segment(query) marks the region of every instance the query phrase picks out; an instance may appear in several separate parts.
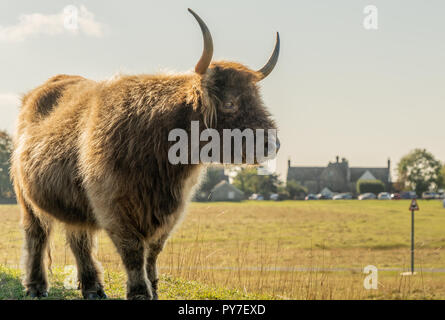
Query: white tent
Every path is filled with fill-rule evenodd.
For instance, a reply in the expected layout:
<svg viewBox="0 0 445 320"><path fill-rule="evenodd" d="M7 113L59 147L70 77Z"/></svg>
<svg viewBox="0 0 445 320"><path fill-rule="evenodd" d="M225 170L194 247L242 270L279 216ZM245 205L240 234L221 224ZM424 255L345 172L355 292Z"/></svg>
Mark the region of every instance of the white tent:
<svg viewBox="0 0 445 320"><path fill-rule="evenodd" d="M332 196L333 194L333 193L329 188L325 187L320 193L324 196Z"/></svg>

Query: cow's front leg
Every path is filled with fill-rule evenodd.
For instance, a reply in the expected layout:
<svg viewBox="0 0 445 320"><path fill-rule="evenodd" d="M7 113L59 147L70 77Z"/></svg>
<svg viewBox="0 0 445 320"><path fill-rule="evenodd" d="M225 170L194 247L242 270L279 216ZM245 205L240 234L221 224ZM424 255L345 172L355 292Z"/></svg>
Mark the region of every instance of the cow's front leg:
<svg viewBox="0 0 445 320"><path fill-rule="evenodd" d="M122 225L116 230L106 230L116 247L118 252L120 255L127 272L127 299L144 300L151 300L153 297L151 288L152 286L149 280L148 281L145 265L145 249L143 237L133 233L129 230L123 230Z"/></svg>
<svg viewBox="0 0 445 320"><path fill-rule="evenodd" d="M168 237L168 233L161 238L154 241L148 241L147 248L146 269L148 278L152 285L152 289L153 299L156 300L158 299L158 280L159 282L157 268L156 264L158 255L162 250L164 246L165 242Z"/></svg>

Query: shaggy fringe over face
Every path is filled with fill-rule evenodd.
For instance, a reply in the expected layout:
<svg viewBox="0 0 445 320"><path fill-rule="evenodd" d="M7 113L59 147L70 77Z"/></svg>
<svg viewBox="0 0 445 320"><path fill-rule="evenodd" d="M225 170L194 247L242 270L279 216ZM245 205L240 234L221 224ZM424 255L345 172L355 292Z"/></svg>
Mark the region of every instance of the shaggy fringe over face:
<svg viewBox="0 0 445 320"><path fill-rule="evenodd" d="M203 100L201 113L202 113L204 125L207 128L215 128L217 124L217 108L216 101L220 102L216 94L212 94L213 83L212 79L215 72L215 69L208 69L206 74L202 79L201 84L203 88L202 93L202 98Z"/></svg>
<svg viewBox="0 0 445 320"><path fill-rule="evenodd" d="M254 71L239 63L228 61L216 61L211 63L206 73L202 77L201 83L203 104L201 112L203 116L205 128L214 128L217 126L218 116L218 107L222 107L223 103L220 97L223 92L229 87L249 83L253 83L255 84L262 79L262 75L258 72Z"/></svg>

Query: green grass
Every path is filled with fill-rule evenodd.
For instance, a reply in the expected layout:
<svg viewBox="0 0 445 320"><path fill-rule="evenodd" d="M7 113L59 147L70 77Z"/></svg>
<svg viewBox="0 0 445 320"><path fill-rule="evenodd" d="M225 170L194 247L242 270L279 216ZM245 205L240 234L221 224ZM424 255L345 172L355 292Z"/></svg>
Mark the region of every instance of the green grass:
<svg viewBox="0 0 445 320"><path fill-rule="evenodd" d="M235 289L227 289L219 287L213 287L194 281L188 281L167 275L160 278L159 287L159 295L160 299L216 300L239 299L247 300L256 299L272 299L272 296L264 295L247 294ZM0 265L0 300L21 299L32 299L25 296L24 288L21 282L20 271L17 269L8 268ZM64 285L64 280L67 275L62 268L54 268L49 276L50 285L49 296L43 299L55 300L61 300L82 299L80 290L74 289L67 289ZM125 276L120 272L105 272L105 290L110 299L125 299Z"/></svg>
<svg viewBox="0 0 445 320"><path fill-rule="evenodd" d="M408 270L410 263L410 221L409 201L370 201L248 201L240 203L192 203L184 220L169 240L159 259L159 269L162 275L160 299L228 299L232 298L299 299L445 299L445 273L426 272L430 269L445 268L445 211L439 201L419 201L420 211L416 213L416 265L419 275L415 277L399 277L400 270ZM13 284L18 277L22 240L17 206L3 205L0 209L0 264L8 268L1 281L0 298L20 298L21 287ZM120 259L105 233L100 233L98 257L104 267L108 296L119 299L124 297L125 277ZM59 279L64 266L75 264L67 244L61 226L56 226L52 241L54 273L50 277L55 298L79 298L79 291L63 289ZM363 290L363 266L374 265L379 268L379 289L375 291ZM324 271L307 272L288 271L294 268L320 268ZM338 268L346 268L351 270L339 272L329 271ZM397 271L384 271L393 268Z"/></svg>
<svg viewBox="0 0 445 320"><path fill-rule="evenodd" d="M213 222L206 219L202 216L196 217L203 222L203 227L213 229L211 233L205 233L204 241L227 241L227 229L237 239L244 240L248 238L252 239L271 240L281 239L296 248L308 249L315 246L346 249L355 248L408 248L410 244L410 232L411 214L408 209L410 201L294 201L272 202L268 201L260 202L251 201L241 204L230 203L218 204L194 204L192 208L196 211L205 210L209 216L215 216L219 211L226 215L228 219L218 219L224 222L224 228L212 228L218 221ZM425 248L445 247L445 211L439 201L419 201L421 211L416 213L416 239ZM193 242L195 237L195 231L182 229L180 242L188 241ZM228 218L233 218L232 212L240 215L241 220ZM250 225L248 232L243 232L246 225Z"/></svg>

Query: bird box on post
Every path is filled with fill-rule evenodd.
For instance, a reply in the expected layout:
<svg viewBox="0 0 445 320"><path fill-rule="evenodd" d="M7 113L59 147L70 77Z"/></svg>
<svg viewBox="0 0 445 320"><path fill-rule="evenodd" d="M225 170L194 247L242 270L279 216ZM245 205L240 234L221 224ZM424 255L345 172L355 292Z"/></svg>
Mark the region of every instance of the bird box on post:
<svg viewBox="0 0 445 320"><path fill-rule="evenodd" d="M419 207L417 203L417 200L416 199L412 199L412 200L409 210L412 211L419 211Z"/></svg>

